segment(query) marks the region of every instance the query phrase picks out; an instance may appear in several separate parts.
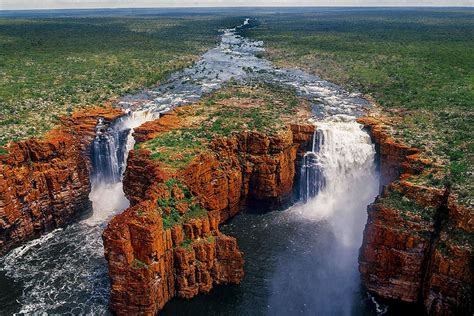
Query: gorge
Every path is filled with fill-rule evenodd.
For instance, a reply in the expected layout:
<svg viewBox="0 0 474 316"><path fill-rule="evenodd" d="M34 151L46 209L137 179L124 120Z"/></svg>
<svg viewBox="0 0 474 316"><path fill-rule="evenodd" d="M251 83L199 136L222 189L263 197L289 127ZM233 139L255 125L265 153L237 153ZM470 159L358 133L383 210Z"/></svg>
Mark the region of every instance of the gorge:
<svg viewBox="0 0 474 316"><path fill-rule="evenodd" d="M425 208L448 209L450 228L472 232L472 210L458 205L448 192L410 184L407 176L422 173L430 163L414 156L418 151L393 141L383 130L381 122L372 117L359 118L369 110L371 104L360 96L300 70L275 68L270 62L257 56L263 44L239 36L239 28L248 27L248 18L241 27L224 30L219 46L205 53L195 65L171 75L166 83L138 94L125 96L117 104L123 111L108 108L90 112L84 122L72 121L73 136L78 139L77 152L64 150L80 169L64 175L48 177L44 170L58 169L56 160L32 154L37 151L18 145L21 150L28 152L20 169L46 174L45 179L68 178L71 185L62 187L45 180L50 201L67 201L59 206L24 210L16 205L35 205L21 190L11 193L14 207L2 200L2 219L21 217L7 211L21 209L34 219L52 209L84 217L92 202L92 215L65 227L72 215L50 216L36 224L29 219L11 229L8 236L2 236L2 252L42 232L51 232L14 249L2 258L2 283L16 290L1 289L7 313L26 313L31 312L108 314L108 303L116 314L153 314L161 310L164 315L195 313L257 314L345 314L366 315L386 312L386 306L374 305L360 284L357 259L360 245L360 268L363 282L369 291L386 302L401 301L424 305L429 314L442 315L472 309L468 287L472 282L472 246L453 244L444 219L422 226L419 220L424 214L407 215L392 205L389 209L380 203L395 191ZM180 142L188 142L194 146L175 147L184 151L164 157L160 149L170 146L160 140L178 130ZM245 120L221 125L225 112L233 110ZM14 180L24 185L1 185L4 193L11 186L27 191L34 184ZM70 198L63 192L78 192L77 205L63 207ZM437 247L441 239L455 256L448 259ZM2 170L8 170L19 155L14 153L2 162ZM283 86L285 95L296 94L295 100L275 97ZM388 185L381 197L371 204L379 192L379 185ZM2 181L11 183L12 176L2 171ZM369 216L362 245L364 226L367 220L366 208L369 203ZM45 159L53 161L54 166L43 167ZM256 117L253 108L269 116ZM408 223L407 230L398 229L401 222ZM60 145L67 149L72 145L64 140ZM219 285L242 282L239 286ZM411 271L415 262L421 268ZM225 138L220 133L234 132ZM199 293L208 293L186 301ZM244 125L255 128L248 132Z"/></svg>

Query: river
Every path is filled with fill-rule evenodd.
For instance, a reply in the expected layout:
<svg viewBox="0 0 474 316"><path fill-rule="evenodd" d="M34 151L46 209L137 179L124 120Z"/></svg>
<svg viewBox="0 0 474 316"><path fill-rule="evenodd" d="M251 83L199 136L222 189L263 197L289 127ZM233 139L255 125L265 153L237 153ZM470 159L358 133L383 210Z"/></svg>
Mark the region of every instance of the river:
<svg viewBox="0 0 474 316"><path fill-rule="evenodd" d="M281 69L257 55L264 50L262 42L250 40L239 36L239 28L250 26L248 18L240 27L222 30L220 45L206 52L192 67L174 73L165 84L123 97L117 104L127 110L128 114L111 126L98 129L92 152L93 170L91 175L93 211L90 217L62 229L58 229L11 251L0 259L0 314L28 313L108 315L109 284L101 237L102 232L111 216L128 207L128 201L123 192L121 178L125 167L127 154L134 142L131 132L137 126L175 107L197 101L205 94L220 88L230 80L251 84L256 81L263 81L294 88L296 93L308 99L312 104L315 123L318 127L315 144L302 171L308 180L302 190L307 193L306 199L283 211L260 214L249 212L241 214L222 227L222 231L237 238L245 258L245 276L240 286L220 286L207 295L201 295L189 301L175 299L164 308L163 315L293 315L369 315L374 313L374 307L361 286L357 269L357 256L366 219L366 205L372 201L377 193L378 182L374 159L375 151L369 137L354 120L370 105L358 93L350 93L331 83L297 69Z"/></svg>

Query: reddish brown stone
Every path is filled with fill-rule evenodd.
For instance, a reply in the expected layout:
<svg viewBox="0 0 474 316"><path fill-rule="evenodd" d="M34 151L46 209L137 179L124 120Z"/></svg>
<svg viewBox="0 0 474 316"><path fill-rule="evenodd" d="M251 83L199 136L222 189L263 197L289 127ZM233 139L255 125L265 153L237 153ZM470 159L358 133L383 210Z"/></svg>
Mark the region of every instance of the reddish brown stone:
<svg viewBox="0 0 474 316"><path fill-rule="evenodd" d="M119 315L154 315L173 297L191 298L199 293L209 292L215 284L228 283L239 283L243 276L243 258L235 239L220 233L218 225L239 212L249 199L279 204L290 197L295 173L295 163L298 149L311 140L315 126L304 125L300 128L295 125L274 137L255 132L243 132L229 137L214 139L207 151L197 156L184 168L173 171L166 170L157 162L149 159L149 152L145 150L131 151L124 182L124 189L133 206L114 218L104 232L103 237L106 257L112 284L111 291L111 309ZM163 184L171 177L175 177L188 187L200 205L207 210L207 216L187 220L164 230L161 214L155 209L159 198L167 199L170 195ZM137 139L144 141L179 126L180 117L172 113L165 119L150 122L136 130ZM185 216L189 209L189 204L183 201L184 195L177 185L170 190L179 212ZM295 141L293 131L297 131L299 140Z"/></svg>
<svg viewBox="0 0 474 316"><path fill-rule="evenodd" d="M109 122L123 114L120 110L109 107L98 107L75 113L70 117L61 119L61 126L51 131L43 139L32 139L15 143L11 143L8 149L9 154L0 157L0 254L25 241L55 228L63 226L74 218L90 211L90 203L88 197L90 189L89 173L91 165L89 159L89 148L95 135L95 128L98 117L103 117Z"/></svg>
<svg viewBox="0 0 474 316"><path fill-rule="evenodd" d="M472 315L474 302L472 289L473 281L473 245L460 239L464 236L472 235L474 231L474 208L458 204L456 195L447 188L436 188L414 183L415 176L427 171L436 173L442 168L426 159L421 158L418 150L396 142L384 129L382 121L373 117L364 117L358 121L368 127L380 153L381 185L386 187L383 196L395 191L421 206L434 209L434 215L426 217L385 207L376 201L368 207L368 220L365 228L363 244L360 251L359 266L363 281L369 291L384 299L423 304L428 315Z"/></svg>

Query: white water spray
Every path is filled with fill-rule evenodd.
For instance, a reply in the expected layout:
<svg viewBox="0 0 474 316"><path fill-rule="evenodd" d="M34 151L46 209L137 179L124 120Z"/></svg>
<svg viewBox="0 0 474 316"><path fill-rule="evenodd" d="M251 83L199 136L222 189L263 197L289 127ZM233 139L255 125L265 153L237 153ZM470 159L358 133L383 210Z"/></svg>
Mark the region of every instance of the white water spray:
<svg viewBox="0 0 474 316"><path fill-rule="evenodd" d="M315 133L312 151L307 153L302 169L301 194L306 203L296 208L303 218L314 220L325 220L330 223L337 237L347 246L353 245L359 247L362 241L362 233L366 218L366 206L371 203L378 193L378 183L375 162L375 149L368 134L364 131L362 126L356 122L354 117L343 115L335 115L323 121L316 123L317 129Z"/></svg>
<svg viewBox="0 0 474 316"><path fill-rule="evenodd" d="M360 300L360 279L357 262L358 250L362 242L363 231L367 216L366 208L373 200L378 193L378 181L375 162L375 149L368 134L364 131L362 126L355 121L355 117L340 114L329 117L322 121L317 121L312 150L305 155L301 172L300 192L302 201L289 210L290 217L300 223L302 228L313 224L318 233L308 234L308 238L317 238L307 242L317 244L318 253L308 247L307 264L314 263L308 273L308 280L300 280L302 288L296 286L291 290L296 293L283 298L287 301L298 301L297 297L302 297L311 304L307 307L308 315L316 312L322 315L332 314L343 315L353 315L357 300ZM297 310L297 306L292 309L292 304L281 304L282 297L270 298L273 314L280 315ZM284 283L281 277L275 283L275 293ZM278 267L277 272L282 275L286 272L285 267Z"/></svg>
<svg viewBox="0 0 474 316"><path fill-rule="evenodd" d="M130 111L123 117L118 120L110 127L106 129L101 118L97 127L97 133L92 148L92 158L94 162L94 168L92 176L92 187L89 196L93 206L93 215L83 222L89 225L96 225L103 222L114 214L125 209L129 206L129 202L124 193L122 180L125 169L129 151L134 147L135 141L133 137L133 129L146 122L159 118L160 112L140 111Z"/></svg>

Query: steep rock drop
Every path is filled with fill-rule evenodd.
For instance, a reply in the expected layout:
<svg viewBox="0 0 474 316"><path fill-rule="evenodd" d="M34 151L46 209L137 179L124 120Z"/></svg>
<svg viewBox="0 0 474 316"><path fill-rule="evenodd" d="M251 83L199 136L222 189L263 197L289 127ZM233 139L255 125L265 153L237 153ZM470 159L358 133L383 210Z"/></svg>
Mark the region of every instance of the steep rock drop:
<svg viewBox="0 0 474 316"><path fill-rule="evenodd" d="M378 181L375 165L375 150L368 134L363 130L363 126L355 122L355 117L337 115L317 122L313 146L309 137L309 148L300 152L301 156L314 155L317 165L305 164L295 170L297 174L313 170L326 179L316 194L284 211L275 211L263 214L248 212L240 213L226 225L222 226L221 230L236 237L245 259L245 276L238 287L217 288L207 295L198 296L192 300L173 300L166 305L161 314L166 315L184 314L194 312L199 315L214 314L243 315L247 314L266 315L320 314L361 315L374 315L365 292L360 286L359 274L357 270L357 254L362 238L362 233L366 217L366 205L377 195ZM303 176L301 181L303 193L305 182ZM318 187L318 182L309 182L313 186Z"/></svg>
<svg viewBox="0 0 474 316"><path fill-rule="evenodd" d="M0 278L7 286L15 288L20 283L23 289L20 297L6 297L4 304L6 313L31 313L39 310L49 313L105 313L108 302L108 281L100 235L103 229L102 225L113 213L121 211L129 205L122 189L122 175L129 148L133 147L133 138L129 137L133 128L158 115L145 112L128 113L124 115L123 111L110 108L98 108L98 110L81 112L73 116L71 127L74 131L68 133L73 135L60 143L67 156L77 153L75 144L70 142L78 139L82 140L83 152L85 163L77 165L86 176L82 189L83 197L75 202L87 201L87 207L78 208L82 216L89 215L87 218L63 228L58 224L52 227L60 227L45 235L24 245L14 249L1 259L3 273ZM50 165L52 170L59 169L63 172L76 172L74 166L63 169L56 159L49 161L39 160L38 164ZM53 203L58 203L76 192L72 189L69 194L50 194ZM87 118L84 122L74 118ZM58 182L65 184L64 179ZM59 150L55 155L63 153Z"/></svg>
<svg viewBox="0 0 474 316"><path fill-rule="evenodd" d="M370 292L394 305L401 303L409 303L408 309L418 307L428 315L470 315L474 309L474 296L472 286L474 278L473 265L474 210L458 203L456 195L452 193L448 187L427 183L423 178L435 178L437 173L442 172L442 167L420 156L420 150L402 144L393 139L384 129L384 121L373 117L364 117L358 121L368 127L380 153L381 185L386 185L381 195L368 208L368 218L359 260L359 267L364 283Z"/></svg>
<svg viewBox="0 0 474 316"><path fill-rule="evenodd" d="M59 127L50 132L42 140L34 139L11 144L8 154L0 157L0 254L4 254L12 248L24 242L56 228L62 227L79 217L86 215L90 208L88 197L90 186L89 172L92 163L89 158L90 145L95 136L95 128L97 117L102 117L104 124L108 124L115 119L122 115L122 111L108 107L99 107L77 113L71 117L62 119Z"/></svg>
<svg viewBox="0 0 474 316"><path fill-rule="evenodd" d="M216 284L229 283L240 283L243 275L243 258L235 239L220 233L218 225L236 215L251 200L266 204L280 204L291 197L298 149L303 149L310 140L314 129L311 125L293 125L288 126L284 133L272 137L256 132L245 132L226 137L215 137L209 146L210 151L195 156L189 164L179 170L170 170L163 164L152 159L149 152L143 149L132 151L125 178L125 189L133 206L111 220L103 235L105 251L112 283L111 307L118 315L137 314L152 315L163 308L166 303L174 297L190 298L200 293L208 293ZM157 137L181 126L187 109L182 108L174 112L168 113L156 121L147 123L135 131L136 138L145 141Z"/></svg>
<svg viewBox="0 0 474 316"><path fill-rule="evenodd" d="M301 202L288 209L287 221L295 222L302 226L302 232L308 231L303 226L313 225L314 229L319 231L315 237L319 241L314 241L318 246L308 247L304 256L300 259L302 263L290 263L290 268L281 266L275 282L278 286L270 300L270 314L283 315L303 311L308 314L316 314L327 315L332 314L349 315L370 314L370 311L363 311L361 305L364 300L364 294L360 286L360 280L357 268L357 255L362 239L362 234L367 216L365 211L366 207L378 194L378 175L375 162L375 148L369 136L355 120L353 116L335 115L316 122L317 129L313 139L313 149L306 154L301 171L302 179L300 183ZM310 281L292 271L293 266L313 270L309 273ZM284 285L290 283L290 290L280 293ZM299 297L307 298L303 302Z"/></svg>
<svg viewBox="0 0 474 316"><path fill-rule="evenodd" d="M40 154L38 160L19 159L21 165L13 168L3 165L9 176L0 180L21 183L11 201L28 211L19 217L12 211L1 213L9 235L2 239L6 249L70 221L70 213L84 213L88 190L94 211L90 218L52 232L13 250L1 259L2 267L1 282L8 287L2 290L2 312L90 313L108 314L109 280L100 236L111 216L131 205L127 211L110 222L117 230L108 230L103 237L111 242L107 250L111 274L125 273L124 280L112 280L113 307L117 310L153 313L175 295L186 298L208 291L216 284L241 282L240 287L218 287L207 295L184 301L173 299L164 307L163 314L168 315L188 311L207 313L212 310L227 314L257 312L261 314L333 312L361 315L370 314L356 269L357 249L361 242L366 206L376 194L377 180L374 161L374 150L367 135L354 121L370 104L359 95L349 93L337 86L296 69L277 69L268 61L255 55L263 50L262 43L241 38L238 27L223 31L220 44L204 54L201 60L191 67L175 73L162 85L120 99L117 104L130 111L128 115L110 126L96 125L98 114L91 116L87 124L87 145L96 137L93 149L94 169L90 177L82 166L92 167L88 160L78 163L79 173L70 163L62 164L61 153L74 154L78 152L68 140L39 146L34 142L17 152L50 152L59 148L59 156ZM460 244L449 232L452 227L458 232L472 231L472 210L457 204L452 196L403 181L387 188L427 206L436 204L437 220L426 224L417 217L406 219L400 209L383 207L377 202L371 205L360 260L362 277L370 292L389 299L424 303L427 311L439 314L448 313L464 303L472 278L472 269L469 264L473 249ZM232 78L243 84L262 82L289 87L311 102L317 128L312 151L294 150L313 135L314 126L291 125L285 139L271 142L267 136L251 132L236 138L216 140L213 154L201 158L209 167L195 164L179 176L184 182L180 185L167 187L170 175L158 168L145 156L132 152L124 186L121 180L128 154L134 143L131 130L151 120L134 134L140 143L166 128L169 114L154 122L160 114L181 105L195 102L205 94L220 88ZM412 159L413 149L378 138L374 122L360 122L370 128L380 155L381 186L397 180L402 169L417 172L424 161ZM283 202L289 197L293 181L302 184L299 191L303 201L284 212L273 212L263 215L241 214L222 227L217 224L237 214L246 200L255 198L270 207ZM173 197L180 204L181 217L191 217L191 221L163 231L159 216L142 216L153 211L159 199ZM25 192L36 185L29 181L31 174L45 178L38 193L41 203L35 204ZM202 198L196 205L190 205L186 190ZM240 249L244 251L246 277L242 280L242 255ZM248 161L235 156L236 150L246 152ZM452 220L450 226L443 225L446 210ZM223 164L216 152L232 159ZM211 210L207 216L201 216L200 207ZM411 228L400 234L400 223ZM79 192L77 200L71 199L71 192ZM49 181L58 173L62 181ZM287 147L290 133L295 144ZM230 291L231 295L219 296L222 291ZM118 253L126 254L125 258L113 255Z"/></svg>

